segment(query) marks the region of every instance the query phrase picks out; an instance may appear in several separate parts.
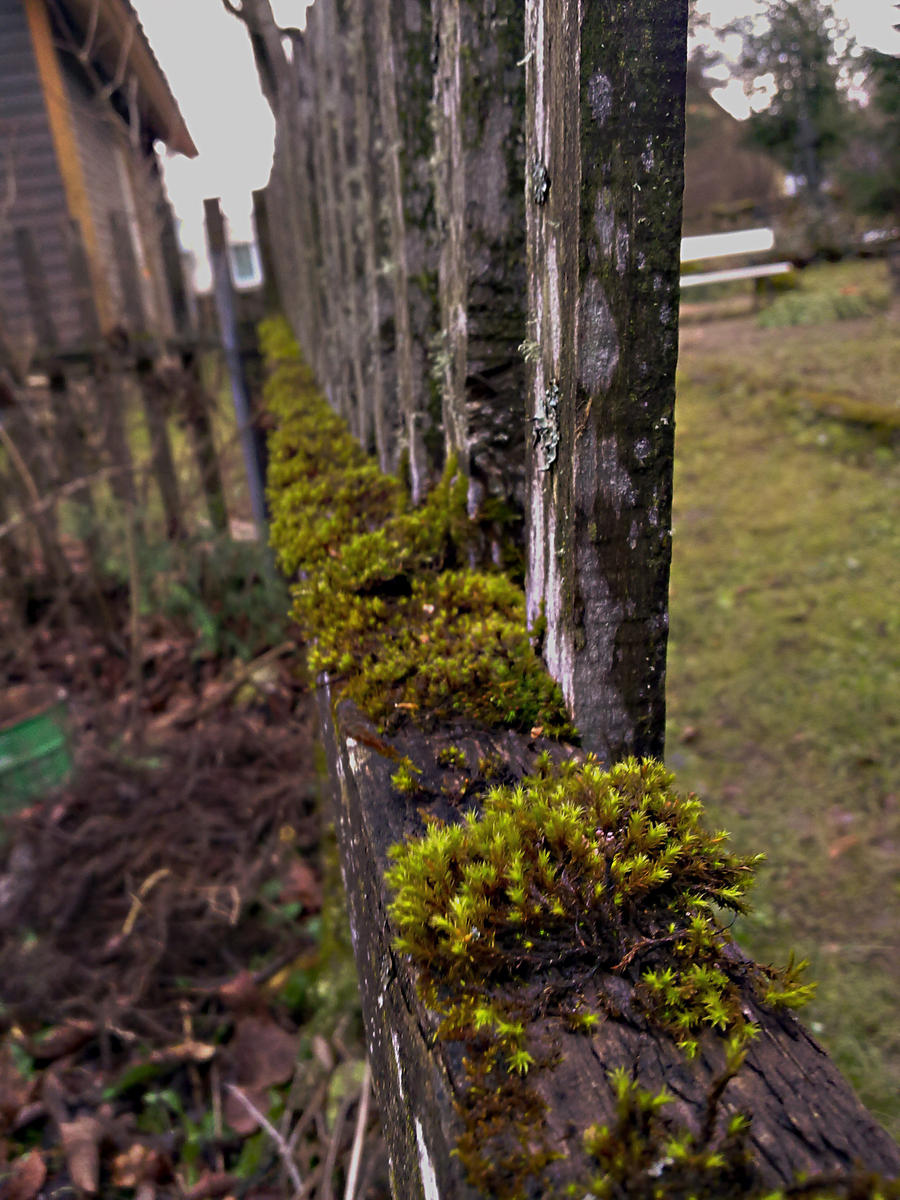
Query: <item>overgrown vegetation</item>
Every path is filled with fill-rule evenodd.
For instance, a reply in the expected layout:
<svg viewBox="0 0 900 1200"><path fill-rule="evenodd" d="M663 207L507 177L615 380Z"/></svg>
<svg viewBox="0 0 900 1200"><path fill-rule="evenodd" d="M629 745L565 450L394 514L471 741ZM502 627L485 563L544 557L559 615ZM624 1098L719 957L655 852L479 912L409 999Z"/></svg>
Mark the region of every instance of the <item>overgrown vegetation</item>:
<svg viewBox="0 0 900 1200"><path fill-rule="evenodd" d="M255 540L238 541L224 534L186 537L178 541L137 542L135 549L135 585L141 616L158 615L194 635L196 656L252 658L284 637L288 592L284 580L273 570L267 549ZM109 560L109 577L124 588L132 586L127 559L116 557Z"/></svg>

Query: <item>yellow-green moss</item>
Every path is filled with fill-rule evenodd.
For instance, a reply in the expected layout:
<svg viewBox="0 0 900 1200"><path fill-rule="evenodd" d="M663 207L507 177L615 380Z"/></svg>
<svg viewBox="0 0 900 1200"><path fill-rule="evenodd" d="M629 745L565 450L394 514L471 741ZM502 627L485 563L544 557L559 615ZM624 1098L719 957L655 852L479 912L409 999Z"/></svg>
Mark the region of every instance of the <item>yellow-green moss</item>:
<svg viewBox="0 0 900 1200"><path fill-rule="evenodd" d="M390 911L398 930L397 949L412 955L421 974L426 1002L463 1028L468 1020L485 1025L472 985L485 986L565 960L573 969L579 961L632 975L647 1013L690 1049L693 1036L706 1025L729 1035L746 1028L741 1009L742 986L751 978L760 1001L805 998L809 988L794 979L773 989L771 969L730 962L724 950L728 940L715 914L717 910L742 911L758 858L738 857L726 849L727 834L707 832L700 824L701 806L695 796L681 797L673 788L673 778L659 763L629 759L605 771L590 757L584 764L567 763L522 780L518 786L491 788L478 811L470 810L459 825L432 823L425 834L393 849L387 881L395 895ZM572 946L572 924L580 933Z"/></svg>
<svg viewBox="0 0 900 1200"><path fill-rule="evenodd" d="M309 639L311 670L329 674L339 697L351 698L383 729L392 729L407 718L426 726L464 718L482 725L529 729L539 724L546 736L576 737L558 688L543 669L528 635L522 591L500 573L469 568L482 539L480 523L467 514L467 481L452 461L424 504L412 510L400 483L370 462L319 393L282 322L265 322L261 341L271 367L265 399L277 425L270 437L269 495L272 539L282 571L295 578L293 614Z"/></svg>

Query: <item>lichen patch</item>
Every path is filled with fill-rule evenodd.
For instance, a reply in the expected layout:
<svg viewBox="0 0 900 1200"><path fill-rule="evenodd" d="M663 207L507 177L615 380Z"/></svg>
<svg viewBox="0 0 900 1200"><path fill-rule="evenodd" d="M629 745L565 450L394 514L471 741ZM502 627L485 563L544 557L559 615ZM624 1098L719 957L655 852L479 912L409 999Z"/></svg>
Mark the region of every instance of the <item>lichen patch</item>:
<svg viewBox="0 0 900 1200"><path fill-rule="evenodd" d="M592 396L606 392L611 387L620 358L619 340L614 319L601 282L596 276L590 275L585 284L579 304L578 319L578 380L583 389Z"/></svg>

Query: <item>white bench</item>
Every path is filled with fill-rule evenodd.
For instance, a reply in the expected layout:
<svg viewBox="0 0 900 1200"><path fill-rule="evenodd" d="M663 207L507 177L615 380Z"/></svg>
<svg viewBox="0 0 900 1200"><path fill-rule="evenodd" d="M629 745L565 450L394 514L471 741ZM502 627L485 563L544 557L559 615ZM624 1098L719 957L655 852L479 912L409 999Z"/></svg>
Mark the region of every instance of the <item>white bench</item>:
<svg viewBox="0 0 900 1200"><path fill-rule="evenodd" d="M774 246L774 232L766 227L719 234L704 235L682 238L681 249L681 264L743 255L768 253ZM774 276L790 274L794 268L790 262L783 261L683 274L680 281L682 289L706 285L745 280L757 281Z"/></svg>

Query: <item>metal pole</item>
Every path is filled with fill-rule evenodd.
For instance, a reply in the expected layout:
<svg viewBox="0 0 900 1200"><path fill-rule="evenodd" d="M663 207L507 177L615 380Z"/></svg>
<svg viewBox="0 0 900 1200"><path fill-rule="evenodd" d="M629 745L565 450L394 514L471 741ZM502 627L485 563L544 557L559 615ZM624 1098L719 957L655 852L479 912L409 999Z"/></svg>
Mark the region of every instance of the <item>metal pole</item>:
<svg viewBox="0 0 900 1200"><path fill-rule="evenodd" d="M218 197L204 200L204 209L207 240L213 276L214 295L223 348L230 379L234 406L244 459L253 518L261 537L265 538L267 523L262 466L253 429L249 393L240 350L238 330L227 251L224 220Z"/></svg>

